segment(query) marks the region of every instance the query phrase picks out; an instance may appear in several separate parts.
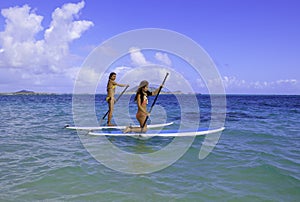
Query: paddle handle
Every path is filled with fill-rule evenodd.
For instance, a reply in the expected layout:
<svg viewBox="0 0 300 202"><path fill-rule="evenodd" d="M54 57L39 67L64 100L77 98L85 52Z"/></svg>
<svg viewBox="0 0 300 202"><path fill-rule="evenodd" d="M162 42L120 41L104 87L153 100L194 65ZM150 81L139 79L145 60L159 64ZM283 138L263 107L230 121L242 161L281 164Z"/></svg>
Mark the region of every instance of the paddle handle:
<svg viewBox="0 0 300 202"><path fill-rule="evenodd" d="M117 98L118 99L116 99L114 104L117 103L117 102L120 98L125 92L129 86L126 86L126 87ZM104 115L102 119L105 119L106 115L107 116L109 112L109 110L108 110L105 115Z"/></svg>
<svg viewBox="0 0 300 202"><path fill-rule="evenodd" d="M159 94L160 94L162 87L164 84L169 74L170 73L166 73L166 75L160 87L159 88L158 92L153 102L149 111L150 114L152 110L152 108L153 108L155 104ZM142 130L143 129L149 117L150 116L147 116L142 126Z"/></svg>

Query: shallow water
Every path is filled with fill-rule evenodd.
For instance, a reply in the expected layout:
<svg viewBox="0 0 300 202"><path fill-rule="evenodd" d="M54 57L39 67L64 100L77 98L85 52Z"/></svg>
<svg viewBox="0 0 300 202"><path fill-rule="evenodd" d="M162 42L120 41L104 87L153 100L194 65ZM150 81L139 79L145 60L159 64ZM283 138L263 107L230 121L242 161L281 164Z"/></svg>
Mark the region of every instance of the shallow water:
<svg viewBox="0 0 300 202"><path fill-rule="evenodd" d="M0 201L68 200L75 201L139 201L143 200L158 201L300 201L300 132L299 128L300 112L300 96L271 96L237 95L227 96L227 112L225 126L226 128L213 151L204 160L198 160L199 150L204 140L203 136L196 137L186 153L177 161L168 167L153 173L136 175L119 172L105 166L94 158L85 148L76 132L64 129L64 124L69 123L73 124L72 107L72 95L18 95L14 96L0 96L0 188ZM175 96L167 95L162 95L153 109L152 117L162 114L161 119L176 122L170 129L175 129L179 127L181 118L189 120L192 126L199 117L195 103L189 103L188 95L185 99L189 107L180 107ZM127 137L121 138L109 138L110 142L127 152L143 154L158 151L172 142L172 138L153 138L146 141L142 141ZM210 98L205 95L199 95L200 121L200 126L205 127L209 126L211 112L210 105ZM129 108L120 107L124 101L120 100L116 107L114 114L115 120L122 119L123 115L131 118L127 123L134 123L135 104L130 102ZM104 101L104 95L96 95L96 113L99 119L105 114L107 107ZM83 136L90 141L99 141L89 136ZM160 121L153 117L152 121Z"/></svg>

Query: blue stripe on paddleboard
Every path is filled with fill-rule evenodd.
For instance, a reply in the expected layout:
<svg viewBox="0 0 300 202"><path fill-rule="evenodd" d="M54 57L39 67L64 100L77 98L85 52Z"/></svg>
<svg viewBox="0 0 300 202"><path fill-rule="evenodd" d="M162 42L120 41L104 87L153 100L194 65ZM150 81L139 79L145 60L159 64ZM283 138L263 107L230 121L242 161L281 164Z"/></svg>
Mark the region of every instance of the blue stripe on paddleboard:
<svg viewBox="0 0 300 202"><path fill-rule="evenodd" d="M221 132L225 129L223 126L222 128L214 129L201 128L197 130L160 130L162 131L154 130L149 130L145 133L124 133L121 131L115 131L107 130L109 131L103 130L102 134L101 132L92 132L88 133L89 135L100 136L145 136L171 136L169 137L176 136L190 136L201 135L210 134L214 133Z"/></svg>

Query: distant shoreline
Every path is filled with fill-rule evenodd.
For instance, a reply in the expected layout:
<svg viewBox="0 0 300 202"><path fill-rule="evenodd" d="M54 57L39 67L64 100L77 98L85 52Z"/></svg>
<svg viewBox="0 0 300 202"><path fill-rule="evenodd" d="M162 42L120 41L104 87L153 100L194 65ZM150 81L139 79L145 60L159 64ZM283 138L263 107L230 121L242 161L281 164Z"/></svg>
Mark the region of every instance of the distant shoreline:
<svg viewBox="0 0 300 202"><path fill-rule="evenodd" d="M72 95L74 94L72 93L52 93L42 92L24 93L13 92L9 92L7 93L0 93L0 95L32 95ZM200 93L186 93L168 92L162 92L159 94L164 95L187 95L202 94ZM106 95L106 93L94 93L96 94L88 93L80 93L76 94L73 95L77 95ZM135 93L134 91L133 93L127 92L129 93L124 93L124 95L134 95ZM116 93L116 95L120 94L121 93Z"/></svg>
<svg viewBox="0 0 300 202"><path fill-rule="evenodd" d="M159 94L164 95L202 95L207 96L214 95L219 96L217 95L236 96L300 96L299 94L240 94L229 94L231 93L225 94L217 94L197 93L185 93L176 91L174 92L162 92ZM106 93L94 93L96 94L90 93L81 93L76 94L72 93L57 93L41 92L27 91L21 90L23 91L11 92L0 92L0 96L6 96L25 95L106 95ZM133 95L136 93L134 92L127 92L123 94L126 95ZM119 92L115 94L118 95L121 93Z"/></svg>
<svg viewBox="0 0 300 202"><path fill-rule="evenodd" d="M22 91L12 92L0 93L0 95L58 95L57 93L53 93L41 92L37 92L25 90L20 90Z"/></svg>
<svg viewBox="0 0 300 202"><path fill-rule="evenodd" d="M0 93L0 95L59 95L74 94L72 93L55 93L41 92L37 92L26 90L20 90L22 91L12 92L4 92ZM195 93L183 93L180 91L175 91L173 92L160 92L160 94L195 94ZM124 94L131 95L135 94L137 92L133 91L129 91L124 93ZM86 93L82 93L82 95L91 95L93 94ZM94 93L97 94L106 94L104 93ZM118 94L120 93L115 93Z"/></svg>
<svg viewBox="0 0 300 202"><path fill-rule="evenodd" d="M76 94L72 93L61 93L41 92L37 92L25 90L20 90L22 91L12 92L0 92L0 96L3 95L11 95L9 96L18 95L74 95L106 95L106 93L85 93L79 94L81 93ZM300 94L241 94L243 93L238 94L238 93L233 94L227 93L229 94L214 94L213 95L219 95L236 96L300 96ZM162 92L159 94L164 95L211 95L212 94L202 93L184 93L180 91L175 91L173 92ZM127 92L125 92L124 95L133 95L137 92L129 91ZM120 94L122 92L117 92L116 95Z"/></svg>

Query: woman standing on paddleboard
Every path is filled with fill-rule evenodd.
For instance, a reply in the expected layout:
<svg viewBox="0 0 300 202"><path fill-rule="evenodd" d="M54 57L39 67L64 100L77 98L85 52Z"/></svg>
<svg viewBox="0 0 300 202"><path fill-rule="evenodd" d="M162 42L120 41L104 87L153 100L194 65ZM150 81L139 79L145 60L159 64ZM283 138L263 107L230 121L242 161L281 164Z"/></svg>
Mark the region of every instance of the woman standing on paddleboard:
<svg viewBox="0 0 300 202"><path fill-rule="evenodd" d="M148 90L149 86L149 85L148 81L144 80L140 82L135 98L135 100L137 103L138 110L136 114L136 118L139 122L140 123L140 127L130 127L132 126L126 127L126 129L122 132L126 133L131 132L146 132L147 130L147 124L145 123L147 116L150 116L150 113L147 111L148 97L149 96L157 95L162 86L161 86L157 89L155 91L151 92Z"/></svg>
<svg viewBox="0 0 300 202"><path fill-rule="evenodd" d="M108 104L109 109L107 125L109 126L113 126L113 124L111 122L112 117L113 113L115 100L114 96L115 94L115 90L116 86L123 87L127 87L130 85L126 84L117 84L119 83L115 82L116 78L116 74L115 72L111 72L109 76L109 79L107 85L107 95L106 100Z"/></svg>

